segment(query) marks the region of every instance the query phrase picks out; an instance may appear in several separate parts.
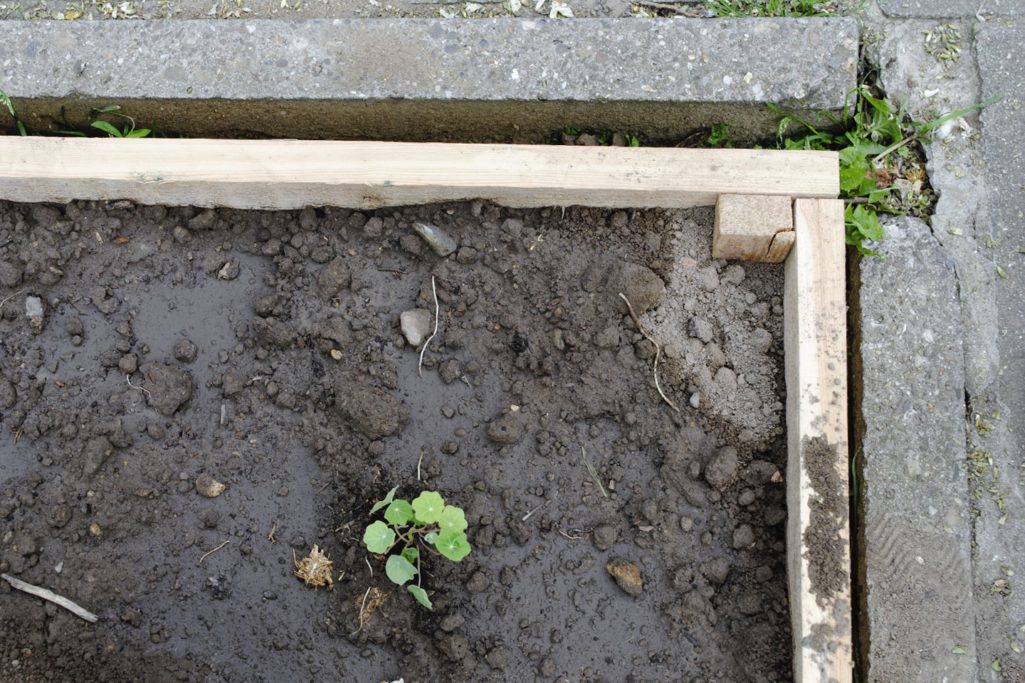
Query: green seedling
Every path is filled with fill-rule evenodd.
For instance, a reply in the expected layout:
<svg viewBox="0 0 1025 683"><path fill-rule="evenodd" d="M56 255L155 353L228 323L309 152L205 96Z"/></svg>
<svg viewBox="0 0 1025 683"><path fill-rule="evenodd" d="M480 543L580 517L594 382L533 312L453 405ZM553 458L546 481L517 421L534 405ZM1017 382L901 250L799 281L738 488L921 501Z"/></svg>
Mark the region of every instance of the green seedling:
<svg viewBox="0 0 1025 683"><path fill-rule="evenodd" d="M10 98L3 90L0 90L0 105L8 111L14 120L18 131L21 136L27 136L26 128L18 116Z"/></svg>
<svg viewBox="0 0 1025 683"><path fill-rule="evenodd" d="M709 132L706 143L710 147L733 148L734 144L730 134L728 125L724 123L717 123L712 126Z"/></svg>
<svg viewBox="0 0 1025 683"><path fill-rule="evenodd" d="M472 551L466 535L467 522L462 508L447 504L437 491L424 491L411 502L394 497L398 487L394 487L384 498L373 505L369 514L373 515L384 509L384 521L376 520L366 527L363 538L367 550L376 555L385 556L385 572L389 579L399 586L405 586L408 592L424 607L431 610L433 605L421 584L421 557L423 553L436 553L454 562L459 562Z"/></svg>
<svg viewBox="0 0 1025 683"><path fill-rule="evenodd" d="M110 115L122 119L123 123L120 128L109 122L98 118L90 123L91 127L106 133L109 137L122 138L145 138L151 134L151 130L146 128L135 128L135 120L131 117L120 113L120 106L115 105L92 110L91 119L102 115Z"/></svg>
<svg viewBox="0 0 1025 683"><path fill-rule="evenodd" d="M911 119L904 108L883 97L876 97L869 85L861 84L852 93L854 108L845 107L840 118L823 113L822 118L839 132L832 132L769 105L779 115L778 142L780 148L791 150L838 150L841 196L849 201L845 213L846 241L864 255L876 256L866 243L882 240L884 231L879 219L880 214L928 216L933 199L925 181L924 160L916 145L930 140L934 132L946 123L998 101L999 97L922 122ZM797 136L789 132L795 125L800 132Z"/></svg>

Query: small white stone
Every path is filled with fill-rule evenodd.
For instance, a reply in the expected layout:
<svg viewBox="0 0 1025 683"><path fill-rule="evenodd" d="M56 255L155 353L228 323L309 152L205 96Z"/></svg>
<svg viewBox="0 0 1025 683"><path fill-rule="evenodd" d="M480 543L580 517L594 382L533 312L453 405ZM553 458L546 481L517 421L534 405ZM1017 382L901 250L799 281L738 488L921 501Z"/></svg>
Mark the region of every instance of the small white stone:
<svg viewBox="0 0 1025 683"><path fill-rule="evenodd" d="M423 309L412 309L414 310L405 311L400 314L400 324L401 330L408 343L415 348L420 346L431 330L431 313Z"/></svg>

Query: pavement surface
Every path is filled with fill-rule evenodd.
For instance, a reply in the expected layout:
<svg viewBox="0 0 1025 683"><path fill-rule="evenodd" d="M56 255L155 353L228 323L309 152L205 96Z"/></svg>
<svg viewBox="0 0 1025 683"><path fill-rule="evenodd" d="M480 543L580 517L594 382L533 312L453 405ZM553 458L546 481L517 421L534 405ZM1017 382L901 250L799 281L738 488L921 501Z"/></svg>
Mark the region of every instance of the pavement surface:
<svg viewBox="0 0 1025 683"><path fill-rule="evenodd" d="M921 120L1000 95L1003 99L942 132L927 148L930 181L940 198L929 224L906 219L892 223L880 248L886 259L860 259L854 304L860 331L856 379L859 474L859 522L862 661L869 681L1025 681L1025 594L1016 585L1025 566L1025 500L1022 489L1025 457L1025 157L1025 3L1005 0L881 0L865 14L866 35L874 36L867 55L878 66L882 88ZM950 50L936 50L936 36L945 29Z"/></svg>

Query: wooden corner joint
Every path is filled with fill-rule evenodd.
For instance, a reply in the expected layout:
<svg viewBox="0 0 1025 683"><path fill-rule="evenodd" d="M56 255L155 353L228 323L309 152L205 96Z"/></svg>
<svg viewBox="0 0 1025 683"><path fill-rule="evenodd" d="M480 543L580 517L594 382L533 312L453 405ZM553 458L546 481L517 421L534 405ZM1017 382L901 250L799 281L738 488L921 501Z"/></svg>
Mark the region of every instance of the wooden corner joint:
<svg viewBox="0 0 1025 683"><path fill-rule="evenodd" d="M784 261L794 243L792 199L788 196L768 195L719 194L716 205L712 250L713 258L736 259L760 262L779 263Z"/></svg>

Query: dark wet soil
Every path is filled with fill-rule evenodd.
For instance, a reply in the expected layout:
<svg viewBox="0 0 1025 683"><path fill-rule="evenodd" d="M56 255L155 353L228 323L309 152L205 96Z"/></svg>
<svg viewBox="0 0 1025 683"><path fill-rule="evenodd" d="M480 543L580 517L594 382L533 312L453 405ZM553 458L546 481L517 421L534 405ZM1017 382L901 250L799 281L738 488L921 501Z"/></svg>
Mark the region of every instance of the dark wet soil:
<svg viewBox="0 0 1025 683"><path fill-rule="evenodd" d="M81 203L58 207L0 204L0 571L63 594L101 617L95 625L0 583L0 680L376 681L789 681L790 649L785 582L780 271L710 260L710 212L513 211L478 203L361 213L331 209L268 213ZM407 498L432 488L466 510L473 552L459 564L431 558L423 567L433 613L387 582L380 559L368 556L360 542L371 504L396 484ZM399 327L402 311L434 310L433 275L441 314L422 367ZM332 589L311 589L293 575L294 562L316 544L336 563ZM660 398L652 378L654 350L625 311L619 292L631 299L647 332L665 347L658 374L676 413ZM457 250L442 258L413 230L416 221L428 221L457 242ZM369 587L380 604L359 627Z"/></svg>

